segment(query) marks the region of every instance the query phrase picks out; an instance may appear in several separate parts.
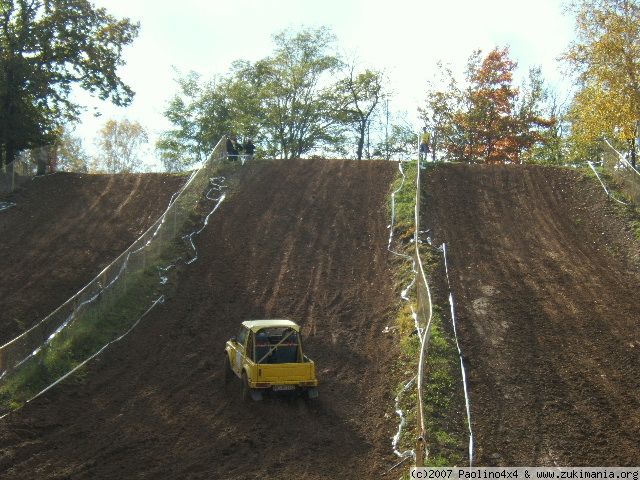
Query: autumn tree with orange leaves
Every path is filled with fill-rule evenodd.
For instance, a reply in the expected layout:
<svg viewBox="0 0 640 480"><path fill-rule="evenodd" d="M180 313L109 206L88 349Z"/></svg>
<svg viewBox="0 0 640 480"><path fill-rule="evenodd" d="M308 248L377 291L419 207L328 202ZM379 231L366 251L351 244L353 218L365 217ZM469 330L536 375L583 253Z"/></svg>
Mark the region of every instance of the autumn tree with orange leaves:
<svg viewBox="0 0 640 480"><path fill-rule="evenodd" d="M466 75L466 88L460 89L452 78L446 90L429 90L426 105L421 111L426 124L432 129L439 145L449 159L470 162L497 163L521 163L525 154L537 143L545 141L543 132L554 124L554 120L544 118L542 107L546 94L539 68L531 69L527 83L521 89L513 85L513 73L518 65L509 56L509 48L495 48L484 57L479 49L469 59ZM449 111L443 112L443 98L449 100L444 104Z"/></svg>

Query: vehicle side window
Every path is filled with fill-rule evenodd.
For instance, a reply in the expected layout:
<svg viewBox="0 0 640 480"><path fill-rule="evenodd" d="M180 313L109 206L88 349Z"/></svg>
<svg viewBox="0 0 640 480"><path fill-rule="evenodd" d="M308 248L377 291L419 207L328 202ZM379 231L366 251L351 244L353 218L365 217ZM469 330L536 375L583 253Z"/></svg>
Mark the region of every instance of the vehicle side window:
<svg viewBox="0 0 640 480"><path fill-rule="evenodd" d="M243 326L240 331L237 337L237 341L240 345L244 346L246 339L248 331L248 329Z"/></svg>

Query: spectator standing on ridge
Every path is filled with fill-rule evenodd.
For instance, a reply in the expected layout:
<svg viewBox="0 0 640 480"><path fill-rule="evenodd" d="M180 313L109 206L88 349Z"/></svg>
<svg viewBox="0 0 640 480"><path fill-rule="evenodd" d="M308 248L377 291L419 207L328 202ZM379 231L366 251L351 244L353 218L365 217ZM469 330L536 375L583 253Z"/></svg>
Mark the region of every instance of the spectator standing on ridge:
<svg viewBox="0 0 640 480"><path fill-rule="evenodd" d="M248 139L247 139L243 146L244 153L247 155L247 160L253 160L253 156L255 152L255 146L250 138Z"/></svg>
<svg viewBox="0 0 640 480"><path fill-rule="evenodd" d="M424 127L423 132L421 136L421 141L419 151L419 155L421 159L427 159L427 156L430 151L430 147L429 147L431 139L431 134L428 132L426 127Z"/></svg>
<svg viewBox="0 0 640 480"><path fill-rule="evenodd" d="M226 142L226 146L227 158L234 161L238 159L238 153L237 144L234 136L228 136Z"/></svg>

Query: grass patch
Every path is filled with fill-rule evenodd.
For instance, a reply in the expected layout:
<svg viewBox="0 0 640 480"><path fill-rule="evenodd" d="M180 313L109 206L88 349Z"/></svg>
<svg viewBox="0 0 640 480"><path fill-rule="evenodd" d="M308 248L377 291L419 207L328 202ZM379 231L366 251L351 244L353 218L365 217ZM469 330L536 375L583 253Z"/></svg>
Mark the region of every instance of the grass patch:
<svg viewBox="0 0 640 480"><path fill-rule="evenodd" d="M466 462L468 438L463 388L458 353L449 316L448 295L437 285L445 285L442 252L424 242L420 247L420 254L431 289L434 301L431 335L426 357L423 395L428 456L426 460L426 466L440 466L461 465ZM405 384L417 373L420 353L420 340L417 334L411 308L417 309L416 289L412 288L409 296L410 302L399 303L396 323L400 338L400 355L395 370L397 379L396 395L401 394L400 406L405 414L406 422L398 447L400 451L415 448L419 432L418 421L418 402L416 385L403 392ZM415 233L414 213L417 166L415 162L404 166L406 178L403 188L396 194L395 250L411 257L414 253L415 247L412 241ZM398 257L396 268L396 286L399 291L405 288L414 278L411 260ZM399 189L403 178L399 174L392 186L392 191ZM440 166L428 164L427 171Z"/></svg>
<svg viewBox="0 0 640 480"><path fill-rule="evenodd" d="M450 324L437 304L433 314L431 337L427 353L424 388L426 440L429 453L426 464L433 466L462 464L465 460L466 432L466 420L458 354ZM396 320L400 341L400 355L394 370L397 381L395 394L400 396L399 404L405 415L406 423L400 438L398 449L402 451L415 448L419 433L418 420L418 404L416 383L405 391L405 384L417 373L421 346L411 309L417 310L416 288L412 288L409 295L410 302L399 301ZM411 258L415 249L413 241L415 230L415 191L417 168L416 162L403 166L406 177L402 185L402 177L399 173L392 186L392 192L400 189L395 195L394 250ZM431 283L442 265L441 252L427 244L423 244L420 249L421 258ZM412 282L414 275L410 258L397 257L396 268L396 288L399 292Z"/></svg>

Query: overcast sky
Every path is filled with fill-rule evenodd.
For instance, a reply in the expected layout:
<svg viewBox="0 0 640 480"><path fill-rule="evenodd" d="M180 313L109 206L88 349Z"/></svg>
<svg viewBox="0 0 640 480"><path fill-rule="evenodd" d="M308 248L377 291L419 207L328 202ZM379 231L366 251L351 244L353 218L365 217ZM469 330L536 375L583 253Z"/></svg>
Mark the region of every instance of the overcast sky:
<svg viewBox="0 0 640 480"><path fill-rule="evenodd" d="M126 65L120 69L121 77L137 92L133 103L127 110L94 101L85 95L78 95L81 102L90 106L76 131L91 151L96 132L108 118L137 120L149 131L152 143L168 125L162 115L166 103L176 91L174 67L184 73L194 70L206 76L227 71L232 61L239 59L257 60L272 51L271 35L286 28L329 26L336 35L341 50L349 56L357 56L361 66L387 70L394 95L391 108L408 111L410 119L415 119L417 107L423 102L426 82L433 77L436 62L441 60L461 69L474 49L490 50L496 46L511 46L511 57L519 63L519 73L524 74L530 66L540 65L550 85L565 89L568 84L563 78L557 58L569 43L574 28L571 18L563 13L562 0L394 0L385 2L366 0L185 0L168 2L163 0L94 0L97 5L105 7L116 16L130 18L141 23L141 34L125 52ZM96 108L102 114L97 119L93 114Z"/></svg>

